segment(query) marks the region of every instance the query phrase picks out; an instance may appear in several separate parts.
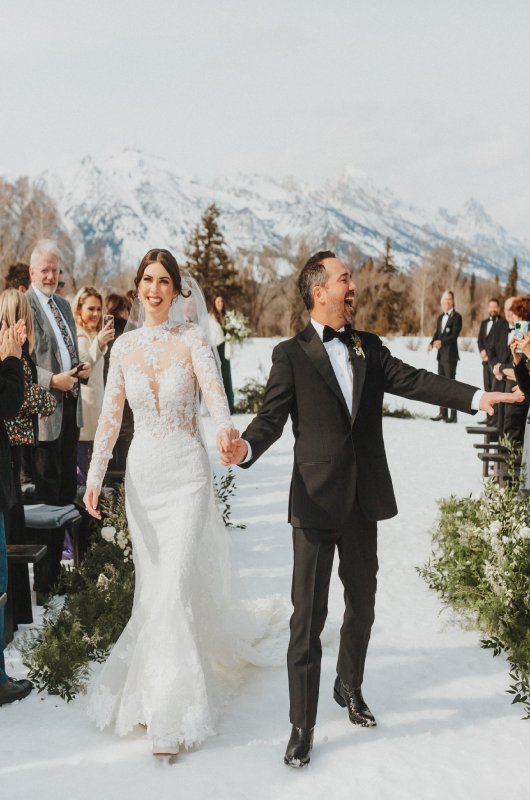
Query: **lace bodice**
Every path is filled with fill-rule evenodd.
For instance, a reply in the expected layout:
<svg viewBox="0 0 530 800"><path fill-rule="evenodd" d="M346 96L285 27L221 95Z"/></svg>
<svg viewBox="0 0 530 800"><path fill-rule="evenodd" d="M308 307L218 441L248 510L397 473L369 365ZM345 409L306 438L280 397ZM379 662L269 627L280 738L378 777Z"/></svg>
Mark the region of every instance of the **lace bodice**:
<svg viewBox="0 0 530 800"><path fill-rule="evenodd" d="M134 414L135 433L143 431L156 438L163 438L177 430L182 430L199 440L197 388L201 389L208 409L217 427L232 427L227 401L210 345L199 327L190 323L171 326L168 322L155 327L145 327L123 334L113 346L103 404L94 441L93 453L86 485L100 489L120 429L124 403L126 397Z"/></svg>

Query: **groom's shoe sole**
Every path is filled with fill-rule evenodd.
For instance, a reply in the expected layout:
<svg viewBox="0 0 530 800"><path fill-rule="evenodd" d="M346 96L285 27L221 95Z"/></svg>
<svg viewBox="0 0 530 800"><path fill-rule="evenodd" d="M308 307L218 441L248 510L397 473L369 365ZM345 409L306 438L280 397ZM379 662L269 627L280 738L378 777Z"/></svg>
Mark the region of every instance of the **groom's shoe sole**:
<svg viewBox="0 0 530 800"><path fill-rule="evenodd" d="M350 722L361 727L371 728L377 726L375 719L367 719L360 714L356 715L352 715L350 709L348 709ZM334 699L337 703L337 704L343 708L347 708L347 703L344 699L341 693L334 686Z"/></svg>

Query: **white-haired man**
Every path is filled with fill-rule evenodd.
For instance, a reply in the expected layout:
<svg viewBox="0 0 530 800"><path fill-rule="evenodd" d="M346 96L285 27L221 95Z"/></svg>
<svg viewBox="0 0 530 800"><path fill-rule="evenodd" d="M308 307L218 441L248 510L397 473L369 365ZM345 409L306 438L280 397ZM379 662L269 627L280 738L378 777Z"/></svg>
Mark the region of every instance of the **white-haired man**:
<svg viewBox="0 0 530 800"><path fill-rule="evenodd" d="M39 443L34 452L34 469L36 500L54 505L65 505L73 502L77 491L76 467L79 430L83 423L82 408L78 379L88 377L90 372L88 365L80 364L75 324L69 304L65 299L55 294L59 280L62 256L56 242L45 239L39 241L31 254L30 263L31 286L25 294L31 305L35 327L36 344L34 354L40 384L51 391L57 401L56 411L46 420L39 420ZM45 595L58 576L62 544L55 535L53 542L47 542L52 565L51 573L37 589Z"/></svg>
<svg viewBox="0 0 530 800"><path fill-rule="evenodd" d="M456 371L459 355L457 340L462 328L462 317L455 309L454 293L447 289L442 295L440 303L442 311L438 318L435 332L428 346L429 351L437 349L438 374L447 378L454 379L456 375ZM439 414L431 419L436 422L442 420L447 423L457 423L457 410L451 409L449 414L447 408L440 407Z"/></svg>

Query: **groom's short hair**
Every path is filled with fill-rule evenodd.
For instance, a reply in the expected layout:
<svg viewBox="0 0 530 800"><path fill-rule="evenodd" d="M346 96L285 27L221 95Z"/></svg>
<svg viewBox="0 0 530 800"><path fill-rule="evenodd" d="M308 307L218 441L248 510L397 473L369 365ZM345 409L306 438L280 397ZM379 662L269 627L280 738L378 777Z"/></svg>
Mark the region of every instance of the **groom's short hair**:
<svg viewBox="0 0 530 800"><path fill-rule="evenodd" d="M298 278L298 287L304 303L307 309L311 310L314 304L313 293L314 286L325 286L328 276L325 267L322 262L326 259L336 258L336 255L331 251L319 251L310 257L302 269Z"/></svg>

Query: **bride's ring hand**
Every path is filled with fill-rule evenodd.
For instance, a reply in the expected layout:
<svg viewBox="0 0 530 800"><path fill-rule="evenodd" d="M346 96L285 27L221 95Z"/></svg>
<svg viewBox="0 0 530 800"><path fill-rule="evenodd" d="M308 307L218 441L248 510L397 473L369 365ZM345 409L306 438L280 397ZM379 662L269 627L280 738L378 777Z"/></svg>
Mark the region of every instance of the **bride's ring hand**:
<svg viewBox="0 0 530 800"><path fill-rule="evenodd" d="M97 508L98 504L99 492L98 490L92 487L87 487L85 494L83 498L83 502L85 506L86 511L93 517L97 519L101 519L101 514Z"/></svg>
<svg viewBox="0 0 530 800"><path fill-rule="evenodd" d="M232 453L234 441L239 439L239 430L232 428L226 428L218 431L216 444L218 449L221 454L226 453Z"/></svg>

